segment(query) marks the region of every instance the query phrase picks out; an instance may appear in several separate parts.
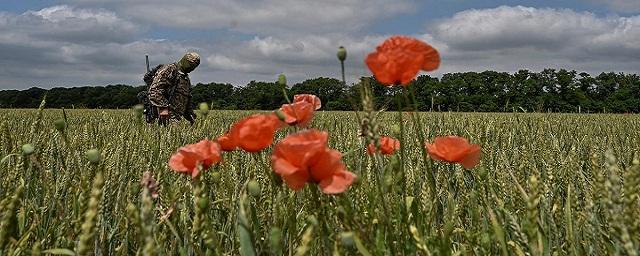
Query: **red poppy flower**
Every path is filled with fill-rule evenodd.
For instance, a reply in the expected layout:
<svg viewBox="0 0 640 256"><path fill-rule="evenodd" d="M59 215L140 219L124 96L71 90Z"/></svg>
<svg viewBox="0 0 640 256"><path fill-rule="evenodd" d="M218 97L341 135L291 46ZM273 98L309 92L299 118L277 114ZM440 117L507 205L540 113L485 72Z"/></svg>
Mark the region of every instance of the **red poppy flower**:
<svg viewBox="0 0 640 256"><path fill-rule="evenodd" d="M257 114L248 117L237 122L232 126L227 135L228 138L222 138L223 144L225 144L225 150L230 149L232 150L238 147L248 152L257 152L266 148L272 144L276 130L280 127L281 123L277 116L274 114Z"/></svg>
<svg viewBox="0 0 640 256"><path fill-rule="evenodd" d="M218 143L206 139L194 144L189 144L178 149L177 152L172 155L169 161L170 168L177 172L191 175L194 178L199 175L199 170L198 166L202 166L202 170L206 170L212 165L221 161L221 150Z"/></svg>
<svg viewBox="0 0 640 256"><path fill-rule="evenodd" d="M327 148L328 133L315 130L308 130L302 132L290 135L285 138L276 144L272 156L272 167L275 173L282 177L285 182L292 190L301 190L307 182L313 182L318 184L324 193L331 194L342 193L352 184L356 177L353 173L347 171L345 166L342 161L340 152Z"/></svg>
<svg viewBox="0 0 640 256"><path fill-rule="evenodd" d="M460 163L464 168L469 169L473 168L479 163L481 151L480 145L471 144L464 138L456 136L447 136L445 137L439 137L435 138L434 143L430 144L426 143L425 146L432 159L442 161L453 163Z"/></svg>
<svg viewBox="0 0 640 256"><path fill-rule="evenodd" d="M320 109L322 105L321 102L320 98L315 95L311 94L296 94L298 95L294 95L294 99L293 101L294 103L304 101L302 102L307 102L313 104L314 106L314 110L316 110Z"/></svg>
<svg viewBox="0 0 640 256"><path fill-rule="evenodd" d="M387 85L392 85L397 84L406 85L412 81L420 70L431 71L437 69L440 63L440 58L436 49L425 43L414 38L403 36L393 36L385 41L376 48L376 52L371 53L366 57L365 62L376 78L381 83Z"/></svg>
<svg viewBox="0 0 640 256"><path fill-rule="evenodd" d="M380 153L385 155L389 155L393 154L396 150L400 149L400 141L396 139L384 136L383 136L381 137L380 138ZM372 155L376 152L376 148L374 143L370 143L367 148L367 152L371 155Z"/></svg>
<svg viewBox="0 0 640 256"><path fill-rule="evenodd" d="M217 139L217 141L221 147L222 150L225 151L231 151L235 150L238 146L236 141L233 139L232 138L229 133L228 133L221 136Z"/></svg>
<svg viewBox="0 0 640 256"><path fill-rule="evenodd" d="M284 118L284 122L290 125L297 125L302 127L306 127L312 119L314 115L315 108L314 104L310 103L306 101L300 101L289 104L283 104L279 111L283 114Z"/></svg>

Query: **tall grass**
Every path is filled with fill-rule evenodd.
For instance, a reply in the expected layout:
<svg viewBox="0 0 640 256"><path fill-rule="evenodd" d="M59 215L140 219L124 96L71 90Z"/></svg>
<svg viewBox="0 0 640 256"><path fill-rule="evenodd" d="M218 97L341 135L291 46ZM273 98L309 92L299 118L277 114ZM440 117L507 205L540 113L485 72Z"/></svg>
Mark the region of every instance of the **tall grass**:
<svg viewBox="0 0 640 256"><path fill-rule="evenodd" d="M402 138L402 149L394 156L370 156L365 153L356 114L352 112L317 112L311 127L330 132L329 146L343 152L347 168L359 176L358 181L344 194L332 196L322 194L312 185L294 193L273 175L270 166L270 150L255 154L235 152L225 154L223 163L207 170L198 183L168 169L167 160L179 146L222 135L233 122L250 113L237 111L212 111L192 127L185 124L166 127L149 126L138 121L133 112L124 110L66 110L68 126L64 131L55 130L54 121L62 117L61 110L0 110L0 255L40 254L153 255L519 255L636 255L640 249L640 165L640 117L636 115L424 113L416 115L423 125L420 129L409 115L383 112L376 121L379 134ZM482 146L482 163L474 170L464 170L460 166L425 160L422 137L427 139L446 134L461 135ZM149 171L157 183L158 199L152 198L153 189L139 183L145 171ZM84 155L89 149L100 149L102 159L94 165ZM20 147L25 144L34 145L35 153L25 155ZM278 141L295 128L289 128L276 134ZM400 128L392 126L400 119L404 122ZM254 181L250 192L246 185L249 181Z"/></svg>

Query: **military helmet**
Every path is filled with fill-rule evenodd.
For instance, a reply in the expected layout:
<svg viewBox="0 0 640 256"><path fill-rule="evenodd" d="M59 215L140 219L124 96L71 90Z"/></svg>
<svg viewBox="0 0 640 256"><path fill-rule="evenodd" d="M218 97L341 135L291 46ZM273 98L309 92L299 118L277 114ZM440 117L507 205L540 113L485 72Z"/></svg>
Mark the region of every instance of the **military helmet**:
<svg viewBox="0 0 640 256"><path fill-rule="evenodd" d="M200 57L197 53L193 52L187 52L177 63L177 64L180 70L185 73L188 73L194 70L200 63Z"/></svg>

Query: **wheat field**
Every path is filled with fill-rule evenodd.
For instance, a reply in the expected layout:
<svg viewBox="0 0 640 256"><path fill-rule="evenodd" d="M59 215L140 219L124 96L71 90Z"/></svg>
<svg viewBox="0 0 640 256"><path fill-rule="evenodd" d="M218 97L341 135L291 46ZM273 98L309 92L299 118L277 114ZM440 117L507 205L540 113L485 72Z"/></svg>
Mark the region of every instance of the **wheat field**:
<svg viewBox="0 0 640 256"><path fill-rule="evenodd" d="M329 132L329 146L342 152L345 164L358 178L345 194L324 195L313 185L295 193L273 174L270 165L271 148L255 154L237 151L224 154L222 163L207 170L197 185L187 176L171 171L167 164L169 157L182 145L222 135L233 122L254 112L236 111L212 111L198 119L195 125L181 124L162 127L141 123L132 110L65 110L67 127L57 130L54 121L64 117L62 110L4 110L0 114L0 255L441 255L637 255L640 248L640 115L595 115L526 113L423 113L415 114L392 112L379 114L375 120L378 134L399 138L403 147L393 156L367 155L359 121L366 113L318 111L310 127ZM462 136L482 147L481 163L468 171L457 165L433 161L424 153L423 144L436 136L450 134ZM155 187L143 186L140 181L147 170L157 183ZM276 133L276 141L299 128L287 128ZM99 149L97 158L88 159L86 151Z"/></svg>

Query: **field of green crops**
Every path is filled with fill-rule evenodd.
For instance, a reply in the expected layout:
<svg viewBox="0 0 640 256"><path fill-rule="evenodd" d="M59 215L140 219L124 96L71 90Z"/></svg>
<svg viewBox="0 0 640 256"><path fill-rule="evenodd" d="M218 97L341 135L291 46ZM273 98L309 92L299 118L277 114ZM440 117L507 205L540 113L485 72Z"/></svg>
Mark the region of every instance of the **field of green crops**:
<svg viewBox="0 0 640 256"><path fill-rule="evenodd" d="M409 114L382 113L375 122L380 134L400 138L403 147L393 156L367 155L360 131L361 127L355 112L317 112L310 127L329 132L329 146L342 152L345 164L359 179L345 194L327 195L311 184L295 193L275 176L270 166L271 148L255 154L238 151L223 154L223 164L213 166L202 175L202 186L195 187L190 177L170 171L167 161L177 148L207 138L214 139L223 134L232 123L251 113L236 111L212 111L193 126L183 124L166 127L150 126L139 122L131 110L66 110L68 126L63 132L55 129L54 120L64 117L62 110L42 110L0 110L0 255L38 255L46 253L62 255L447 255L637 255L640 250L640 115L620 115L445 113L419 113L420 126ZM466 171L460 166L431 160L423 151L423 144L436 136L451 134L461 136L482 147L482 160L476 168ZM140 181L147 170L157 182L157 187L142 186ZM84 153L91 149L100 149L100 160L93 165ZM276 141L297 129L287 128L276 133ZM23 150L23 144L32 144L34 151Z"/></svg>

